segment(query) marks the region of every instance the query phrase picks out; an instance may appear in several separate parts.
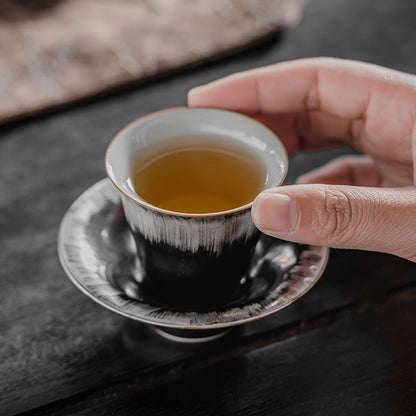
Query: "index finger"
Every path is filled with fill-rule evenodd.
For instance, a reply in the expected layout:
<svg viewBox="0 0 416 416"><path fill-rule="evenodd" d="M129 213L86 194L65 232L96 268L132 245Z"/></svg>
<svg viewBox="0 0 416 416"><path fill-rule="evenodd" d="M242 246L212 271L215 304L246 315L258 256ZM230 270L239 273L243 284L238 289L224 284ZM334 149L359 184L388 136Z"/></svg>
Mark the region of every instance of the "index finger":
<svg viewBox="0 0 416 416"><path fill-rule="evenodd" d="M266 67L235 74L190 91L188 99L189 106L200 106L224 108L252 115L270 115L294 113L324 113L330 116L345 119L347 128L341 129L342 137L336 137L348 141L356 139L363 133L370 134L365 124L369 118L380 119L391 97L395 97L398 92L405 97L410 85L413 93L412 99L414 104L416 90L414 78L407 74L370 64L331 58L310 58L280 63ZM406 121L406 128L415 116L407 106L409 99L402 101L402 108L389 108L389 117L399 116ZM359 129L353 129L351 122L360 120Z"/></svg>

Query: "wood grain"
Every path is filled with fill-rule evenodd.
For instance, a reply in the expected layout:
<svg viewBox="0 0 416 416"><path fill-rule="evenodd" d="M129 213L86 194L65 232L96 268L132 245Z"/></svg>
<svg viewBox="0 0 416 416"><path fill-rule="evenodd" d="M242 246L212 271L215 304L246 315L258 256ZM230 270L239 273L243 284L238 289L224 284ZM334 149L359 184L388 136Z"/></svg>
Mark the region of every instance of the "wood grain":
<svg viewBox="0 0 416 416"><path fill-rule="evenodd" d="M412 416L416 411L416 329L414 323L416 308L416 296L411 300L396 303L354 319L275 343L250 353L207 366L202 370L190 371L182 377L175 375L155 388L143 388L140 384L130 383L123 390L87 401L58 408L48 408L33 414L44 414L84 416L93 415L134 415L138 413L156 415L176 414L185 415L251 415L264 416L273 414L305 416L322 415L343 415Z"/></svg>

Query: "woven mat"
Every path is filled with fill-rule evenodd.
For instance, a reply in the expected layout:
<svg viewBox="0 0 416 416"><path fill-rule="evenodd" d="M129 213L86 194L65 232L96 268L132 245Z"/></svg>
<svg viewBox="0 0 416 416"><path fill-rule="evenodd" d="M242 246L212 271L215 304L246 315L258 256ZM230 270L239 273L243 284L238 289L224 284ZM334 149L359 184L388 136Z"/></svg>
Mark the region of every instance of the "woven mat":
<svg viewBox="0 0 416 416"><path fill-rule="evenodd" d="M0 123L63 106L108 91L131 85L240 50L273 36L284 27L293 23L299 18L303 0L83 0L0 0Z"/></svg>

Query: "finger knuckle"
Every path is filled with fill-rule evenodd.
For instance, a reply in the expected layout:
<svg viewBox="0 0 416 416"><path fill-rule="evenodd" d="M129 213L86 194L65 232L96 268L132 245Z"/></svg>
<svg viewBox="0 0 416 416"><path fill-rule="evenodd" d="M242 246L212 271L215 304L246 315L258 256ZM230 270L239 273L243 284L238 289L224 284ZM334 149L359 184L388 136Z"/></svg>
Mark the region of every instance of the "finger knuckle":
<svg viewBox="0 0 416 416"><path fill-rule="evenodd" d="M324 189L323 194L322 212L317 216L318 228L323 234L324 239L329 243L334 242L340 243L348 241L353 232L352 221L355 211L349 196L344 192L339 190L335 191L328 189Z"/></svg>

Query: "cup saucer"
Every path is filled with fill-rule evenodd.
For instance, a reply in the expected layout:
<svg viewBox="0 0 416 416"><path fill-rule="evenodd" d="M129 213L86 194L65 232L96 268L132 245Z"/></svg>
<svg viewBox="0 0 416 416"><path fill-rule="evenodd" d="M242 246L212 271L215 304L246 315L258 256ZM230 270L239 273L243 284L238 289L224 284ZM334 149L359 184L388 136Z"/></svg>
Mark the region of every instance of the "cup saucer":
<svg viewBox="0 0 416 416"><path fill-rule="evenodd" d="M329 248L292 243L262 236L257 244L250 273L241 280L240 286L228 305L197 310L182 310L164 305L147 292L143 283L143 272L136 254L136 248L132 237L122 214L118 192L108 179L103 179L84 192L70 207L62 220L58 236L58 252L61 263L66 273L74 285L97 303L123 316L152 325L156 332L167 338L178 341L199 342L216 339L231 327L258 319L280 311L301 297L316 283L326 267L329 254Z"/></svg>

